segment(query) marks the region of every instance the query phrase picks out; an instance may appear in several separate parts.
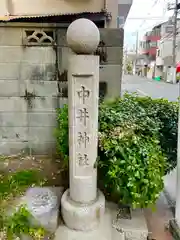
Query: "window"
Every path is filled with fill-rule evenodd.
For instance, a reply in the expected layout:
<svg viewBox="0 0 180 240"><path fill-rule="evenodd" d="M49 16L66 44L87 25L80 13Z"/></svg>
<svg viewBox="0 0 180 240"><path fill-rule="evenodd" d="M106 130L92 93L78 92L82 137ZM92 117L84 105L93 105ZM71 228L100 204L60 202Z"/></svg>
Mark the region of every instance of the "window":
<svg viewBox="0 0 180 240"><path fill-rule="evenodd" d="M157 42L151 42L150 45L152 47L157 47Z"/></svg>
<svg viewBox="0 0 180 240"><path fill-rule="evenodd" d="M54 40L54 31L52 30L25 30L24 35L23 44L27 46L41 46L39 45L45 46L50 45L54 45L55 41Z"/></svg>

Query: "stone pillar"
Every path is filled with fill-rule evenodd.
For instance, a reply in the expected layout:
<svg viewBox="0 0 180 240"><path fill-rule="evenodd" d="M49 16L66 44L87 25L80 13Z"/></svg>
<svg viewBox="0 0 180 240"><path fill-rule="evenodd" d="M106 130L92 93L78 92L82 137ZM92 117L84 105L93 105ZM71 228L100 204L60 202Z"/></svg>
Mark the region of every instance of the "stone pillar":
<svg viewBox="0 0 180 240"><path fill-rule="evenodd" d="M97 188L97 170L95 165L97 157L98 129L98 107L99 85L99 57L92 54L96 49L100 40L99 30L94 23L87 19L80 19L73 22L69 27L67 31L67 41L69 46L74 53L74 55L70 56L68 70L68 88L69 124L69 149L70 185L70 189L65 192L61 201L62 216L66 225L71 229L82 231L87 231L92 230L97 227L100 220L104 213L105 205L105 200L104 196Z"/></svg>

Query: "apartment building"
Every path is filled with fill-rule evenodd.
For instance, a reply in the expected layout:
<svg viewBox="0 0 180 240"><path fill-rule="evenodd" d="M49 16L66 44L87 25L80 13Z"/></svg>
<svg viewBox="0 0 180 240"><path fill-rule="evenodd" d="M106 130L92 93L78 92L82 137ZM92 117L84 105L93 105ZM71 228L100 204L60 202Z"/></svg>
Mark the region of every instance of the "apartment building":
<svg viewBox="0 0 180 240"><path fill-rule="evenodd" d="M161 40L158 42L158 46L156 60L156 65L158 66L162 65L166 67L172 66L173 62L172 54L173 44L173 24L172 24L168 22L165 25L164 23L164 28L163 28ZM178 63L180 60L180 19L178 19L177 22L177 44L177 53L176 58Z"/></svg>
<svg viewBox="0 0 180 240"><path fill-rule="evenodd" d="M146 32L146 33L143 38L143 41L140 42L140 54L145 55L150 61L154 61L156 58L156 53L158 41L160 40L161 36L161 24L156 26L150 31Z"/></svg>
<svg viewBox="0 0 180 240"><path fill-rule="evenodd" d="M21 151L25 151L32 154L50 154L55 152L55 139L53 133L56 126L56 108L64 105L67 101L68 96L67 79L67 68L68 56L73 54L68 47L66 41L66 34L67 28L72 21L79 18L87 18L91 20L99 27L101 38L99 46L96 52L100 57L100 97L114 97L120 95L123 53L123 44L124 34L123 25L127 17L129 11L133 0L46 0L1 0L0 3L0 154L15 154Z"/></svg>

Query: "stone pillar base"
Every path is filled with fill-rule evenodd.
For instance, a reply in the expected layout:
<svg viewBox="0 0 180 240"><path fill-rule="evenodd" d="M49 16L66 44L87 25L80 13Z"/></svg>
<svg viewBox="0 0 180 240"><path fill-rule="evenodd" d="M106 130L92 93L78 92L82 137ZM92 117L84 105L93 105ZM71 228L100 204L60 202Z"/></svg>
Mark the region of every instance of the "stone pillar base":
<svg viewBox="0 0 180 240"><path fill-rule="evenodd" d="M62 217L67 227L73 230L82 231L90 231L97 228L100 222L102 217L104 216L105 208L105 198L102 192L98 190L96 200L88 204L83 204L75 202L70 199L69 190L66 190L61 199L61 209Z"/></svg>

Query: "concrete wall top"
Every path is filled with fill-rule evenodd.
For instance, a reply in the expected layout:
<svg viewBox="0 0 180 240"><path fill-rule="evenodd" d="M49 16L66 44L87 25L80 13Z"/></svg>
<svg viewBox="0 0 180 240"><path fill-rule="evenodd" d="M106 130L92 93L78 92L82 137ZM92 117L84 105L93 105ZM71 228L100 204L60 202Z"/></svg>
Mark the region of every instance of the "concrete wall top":
<svg viewBox="0 0 180 240"><path fill-rule="evenodd" d="M88 0L80 1L72 0L74 1L68 0L12 0L12 7L13 15L40 15L49 14L68 13L89 12L97 12L102 11L100 10L104 8L103 3L104 5L104 0L97 0L99 1L93 0Z"/></svg>
<svg viewBox="0 0 180 240"><path fill-rule="evenodd" d="M106 28L117 28L118 7L118 3L122 10L120 16L127 18L127 15L130 9L132 4L132 0L128 0L126 4L127 7L123 9L123 6L125 6L125 2L121 0L84 0L9 0L7 7L6 4L6 0L1 0L0 7L0 13L3 17L9 11L11 15L15 15L19 16L26 15L32 15L30 16L39 15L60 14L88 12L99 12L103 9L107 9L107 11L111 13L112 19L107 23Z"/></svg>
<svg viewBox="0 0 180 240"><path fill-rule="evenodd" d="M4 16L7 15L8 11L7 12L7 7L6 0L1 0L0 5L0 16Z"/></svg>

